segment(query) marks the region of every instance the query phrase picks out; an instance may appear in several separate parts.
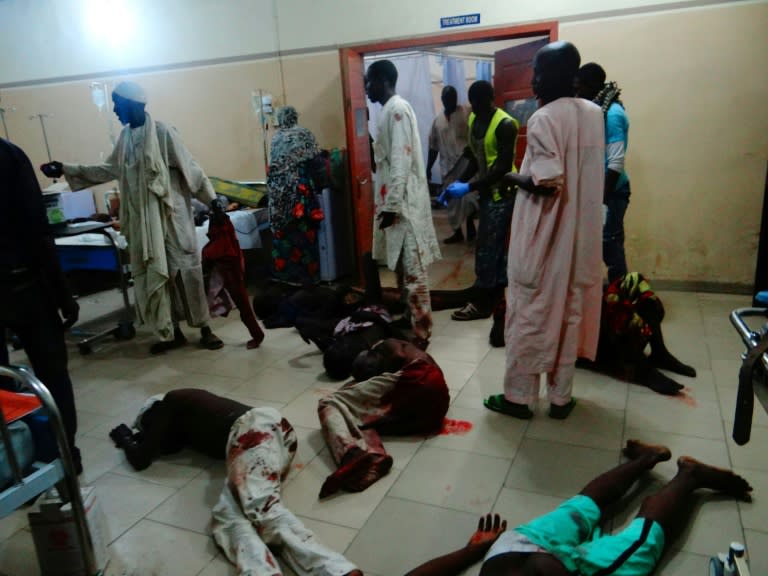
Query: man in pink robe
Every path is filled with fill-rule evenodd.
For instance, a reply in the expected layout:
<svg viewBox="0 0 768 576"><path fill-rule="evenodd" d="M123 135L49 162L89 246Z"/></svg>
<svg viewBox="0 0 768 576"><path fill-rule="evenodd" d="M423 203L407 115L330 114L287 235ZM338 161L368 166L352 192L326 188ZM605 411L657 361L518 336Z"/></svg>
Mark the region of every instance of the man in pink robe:
<svg viewBox="0 0 768 576"><path fill-rule="evenodd" d="M507 360L503 394L488 397L484 402L487 408L520 418L532 418L530 406L537 403L540 373L546 374L551 418L563 419L568 416L575 403L571 394L577 356L592 359L596 353L600 324L602 263L602 195L604 175L604 130L600 107L573 96L573 79L580 63L579 53L572 44L557 41L542 48L535 57L532 86L541 106L528 122L526 154L519 174L509 173L505 177L508 183L519 187L512 220L508 262L507 316L505 333Z"/></svg>

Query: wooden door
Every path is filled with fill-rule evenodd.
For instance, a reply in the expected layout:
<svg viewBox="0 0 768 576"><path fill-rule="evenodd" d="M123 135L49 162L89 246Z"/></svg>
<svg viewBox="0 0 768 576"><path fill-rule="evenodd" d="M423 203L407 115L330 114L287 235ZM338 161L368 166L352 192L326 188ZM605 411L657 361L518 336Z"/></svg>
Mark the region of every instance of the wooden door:
<svg viewBox="0 0 768 576"><path fill-rule="evenodd" d="M496 105L517 119L520 124L515 160L515 164L519 170L526 148L526 134L527 120L538 106L531 87L533 58L539 49L551 41L549 37L495 52L494 57L495 61L494 86Z"/></svg>
<svg viewBox="0 0 768 576"><path fill-rule="evenodd" d="M347 49L340 49L342 79L344 90L344 111L346 123L350 177L350 185L354 218L355 256L358 273L362 272L362 255L371 251L374 211L373 190L368 123L367 102L364 85L364 66L362 53Z"/></svg>

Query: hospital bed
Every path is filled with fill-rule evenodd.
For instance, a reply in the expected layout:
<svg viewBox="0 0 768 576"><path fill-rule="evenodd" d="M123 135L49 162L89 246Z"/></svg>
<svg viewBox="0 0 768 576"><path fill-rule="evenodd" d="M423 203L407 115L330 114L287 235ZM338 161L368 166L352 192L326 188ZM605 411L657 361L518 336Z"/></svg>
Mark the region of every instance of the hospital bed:
<svg viewBox="0 0 768 576"><path fill-rule="evenodd" d="M65 273L76 270L118 271L119 287L122 297L122 307L119 311L117 325L91 333L76 325L71 332L83 336L77 343L80 353L84 355L92 352L92 344L111 336L121 340L129 340L135 336L135 329L133 321L133 312L129 298L129 286L126 267L122 264L121 245L119 234L115 232L109 223L88 221L77 224L69 224L57 225L53 227L57 249L62 269Z"/></svg>
<svg viewBox="0 0 768 576"><path fill-rule="evenodd" d="M0 519L4 518L33 498L55 485L70 504L83 562L89 576L98 574L92 542L74 463L68 445L61 415L50 393L44 385L25 368L0 366L0 376L11 378L39 399L48 418L58 449L59 458L47 463L34 463L26 474L22 469L13 446L4 412L0 411L0 432L10 468L12 480L11 485L0 492Z"/></svg>

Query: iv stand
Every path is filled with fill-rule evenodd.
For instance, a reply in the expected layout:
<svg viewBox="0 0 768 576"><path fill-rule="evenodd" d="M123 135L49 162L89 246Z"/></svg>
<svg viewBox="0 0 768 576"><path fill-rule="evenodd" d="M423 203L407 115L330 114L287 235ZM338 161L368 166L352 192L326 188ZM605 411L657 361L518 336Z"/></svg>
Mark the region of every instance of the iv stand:
<svg viewBox="0 0 768 576"><path fill-rule="evenodd" d="M0 108L0 119L2 122L6 140L10 141L7 125L5 117L6 109L1 107Z"/></svg>
<svg viewBox="0 0 768 576"><path fill-rule="evenodd" d="M49 162L52 162L52 158L49 145L44 119L51 116L50 114L39 113L31 116L30 115L30 119L38 118L40 123L43 135Z"/></svg>
<svg viewBox="0 0 768 576"><path fill-rule="evenodd" d="M52 116L51 114L40 113L29 116L31 117L28 118L33 119L38 118L40 123L43 135L48 158L48 162L52 162L52 156L50 150L44 119ZM53 179L54 184L57 179Z"/></svg>

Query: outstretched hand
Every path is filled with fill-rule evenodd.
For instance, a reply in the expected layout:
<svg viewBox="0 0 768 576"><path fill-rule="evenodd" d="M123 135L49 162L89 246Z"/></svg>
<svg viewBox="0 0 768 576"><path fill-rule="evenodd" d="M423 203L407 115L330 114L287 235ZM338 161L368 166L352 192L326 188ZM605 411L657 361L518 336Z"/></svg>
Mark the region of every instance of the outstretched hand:
<svg viewBox="0 0 768 576"><path fill-rule="evenodd" d="M482 547L489 548L496 540L507 528L507 521L501 519L499 514L492 515L488 513L485 517L481 516L478 525L478 529L471 537L468 543L467 547Z"/></svg>
<svg viewBox="0 0 768 576"><path fill-rule="evenodd" d="M41 165L40 168L44 175L50 178L60 178L63 174L63 164L58 161L53 161Z"/></svg>

